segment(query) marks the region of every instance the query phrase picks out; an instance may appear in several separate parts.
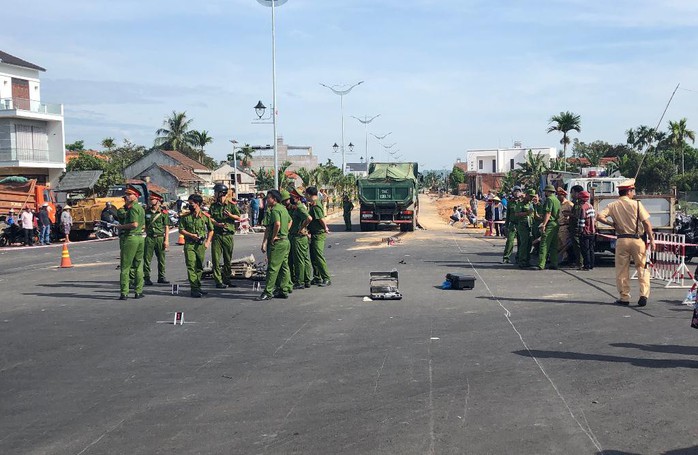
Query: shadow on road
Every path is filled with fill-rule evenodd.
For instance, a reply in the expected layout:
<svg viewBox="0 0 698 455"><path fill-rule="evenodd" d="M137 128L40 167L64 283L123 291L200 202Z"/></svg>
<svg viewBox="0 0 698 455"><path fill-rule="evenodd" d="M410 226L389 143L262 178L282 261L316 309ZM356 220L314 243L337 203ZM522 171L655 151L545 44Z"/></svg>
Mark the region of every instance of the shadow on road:
<svg viewBox="0 0 698 455"><path fill-rule="evenodd" d="M616 363L627 363L635 366L649 368L660 368L664 369L673 368L685 368L694 369L698 368L698 361L678 359L650 359L627 357L598 354L590 354L561 351L553 351L533 350L527 351L525 350L513 351L514 354L528 357L532 356L536 358L553 358L569 360L596 361Z"/></svg>
<svg viewBox="0 0 698 455"><path fill-rule="evenodd" d="M611 343L610 346L623 348L638 349L644 351L657 352L675 354L698 356L698 347L692 346L668 345L646 345L631 343Z"/></svg>
<svg viewBox="0 0 698 455"><path fill-rule="evenodd" d="M698 454L698 446L694 446L692 447L672 450L665 452L663 452L659 455L693 455ZM615 450L604 450L595 454L597 455L644 455L639 453L634 452L630 452Z"/></svg>

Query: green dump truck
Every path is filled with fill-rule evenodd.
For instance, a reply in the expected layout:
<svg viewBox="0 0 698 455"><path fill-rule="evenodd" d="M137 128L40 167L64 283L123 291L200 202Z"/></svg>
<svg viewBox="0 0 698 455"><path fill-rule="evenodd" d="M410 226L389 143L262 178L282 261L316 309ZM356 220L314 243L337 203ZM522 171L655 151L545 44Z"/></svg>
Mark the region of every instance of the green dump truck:
<svg viewBox="0 0 698 455"><path fill-rule="evenodd" d="M413 231L417 225L417 220L419 204L418 197L418 187L419 183L418 164L413 162L404 162L402 163L370 163L368 176L357 181L358 193L360 204L360 225L361 231L376 230L379 224L390 225L396 224L400 226L401 231Z"/></svg>

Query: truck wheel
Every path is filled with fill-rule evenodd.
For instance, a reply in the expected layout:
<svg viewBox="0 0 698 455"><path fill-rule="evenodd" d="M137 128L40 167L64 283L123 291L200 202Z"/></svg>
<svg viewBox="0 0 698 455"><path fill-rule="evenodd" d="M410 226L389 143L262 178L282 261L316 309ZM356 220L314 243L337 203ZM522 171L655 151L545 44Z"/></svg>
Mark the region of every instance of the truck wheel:
<svg viewBox="0 0 698 455"><path fill-rule="evenodd" d="M362 231L362 232L375 230L375 226L370 223L360 223L360 231Z"/></svg>
<svg viewBox="0 0 698 455"><path fill-rule="evenodd" d="M408 232L409 230L409 225L407 224L400 224L400 231L403 232Z"/></svg>
<svg viewBox="0 0 698 455"><path fill-rule="evenodd" d="M8 237L4 235L3 234L0 238L0 247L4 247L8 245Z"/></svg>

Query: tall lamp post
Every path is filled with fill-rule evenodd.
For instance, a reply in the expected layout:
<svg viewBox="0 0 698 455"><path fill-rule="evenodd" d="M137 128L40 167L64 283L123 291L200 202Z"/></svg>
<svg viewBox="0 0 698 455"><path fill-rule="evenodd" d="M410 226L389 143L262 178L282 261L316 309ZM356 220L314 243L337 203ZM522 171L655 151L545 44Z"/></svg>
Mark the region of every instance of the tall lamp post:
<svg viewBox="0 0 698 455"><path fill-rule="evenodd" d="M370 118L366 114L363 119L353 116L351 116L363 124L365 128L365 147L366 169L368 173L368 138L367 125L380 116L382 114L378 114Z"/></svg>
<svg viewBox="0 0 698 455"><path fill-rule="evenodd" d="M341 130L342 142L341 146L342 154L342 175L346 175L346 162L344 142L344 126L343 103L343 96L351 92L353 88L363 83L365 81L361 81L353 85L348 88L344 85L339 85L329 86L320 82L320 85L329 89L335 94L340 96L341 124Z"/></svg>
<svg viewBox="0 0 698 455"><path fill-rule="evenodd" d="M235 197L238 198L238 189L237 168L237 160L236 149L236 145L239 142L233 139L234 140L230 140L230 141L232 145L232 152L234 168L234 175L233 173L234 183Z"/></svg>
<svg viewBox="0 0 698 455"><path fill-rule="evenodd" d="M279 184L278 179L278 156L277 133L277 116L278 114L276 88L276 62L275 41L275 8L282 5L288 1L286 0L256 0L261 4L271 8L272 43L272 112L274 157L274 188L278 189ZM260 105L261 101L257 104Z"/></svg>

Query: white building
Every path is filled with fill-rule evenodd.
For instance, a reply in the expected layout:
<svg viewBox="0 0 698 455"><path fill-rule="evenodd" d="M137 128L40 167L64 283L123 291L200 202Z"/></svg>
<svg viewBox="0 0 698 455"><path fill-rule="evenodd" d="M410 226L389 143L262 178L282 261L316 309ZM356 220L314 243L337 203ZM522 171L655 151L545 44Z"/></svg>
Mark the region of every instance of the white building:
<svg viewBox="0 0 698 455"><path fill-rule="evenodd" d="M518 168L518 164L525 162L529 150L535 155L541 155L551 160L556 158L557 154L556 148L552 147L536 147L532 148L522 147L517 143L514 148L500 149L476 149L467 151L467 168L469 173L486 174L504 174L510 171Z"/></svg>
<svg viewBox="0 0 698 455"><path fill-rule="evenodd" d="M223 164L212 172L212 181L215 183L223 183L232 191L235 187L235 178L237 181L238 187L238 191L240 194L251 193L256 193L256 177L248 171L241 168L240 162L238 162L237 172L232 164L226 163Z"/></svg>
<svg viewBox="0 0 698 455"><path fill-rule="evenodd" d="M64 117L62 105L41 102L39 73L46 69L1 51L0 51L0 176L17 175L36 179L41 183L47 183L55 187L65 167Z"/></svg>

